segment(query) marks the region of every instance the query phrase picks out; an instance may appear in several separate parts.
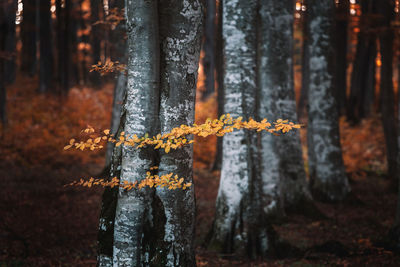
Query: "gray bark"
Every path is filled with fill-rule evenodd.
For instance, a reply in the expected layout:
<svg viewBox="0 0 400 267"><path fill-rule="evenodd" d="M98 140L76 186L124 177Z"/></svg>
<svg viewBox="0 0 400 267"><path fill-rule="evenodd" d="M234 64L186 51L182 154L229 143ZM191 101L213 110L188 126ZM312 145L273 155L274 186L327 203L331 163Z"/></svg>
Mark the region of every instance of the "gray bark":
<svg viewBox="0 0 400 267"><path fill-rule="evenodd" d="M128 52L129 56L127 69L128 73L127 79L126 98L124 106L125 111L124 122L124 130L127 135L143 136L148 132L151 136L156 134L158 106L153 103L158 103L159 89L158 85L159 77L159 71L158 40L157 7L155 1L126 1L126 15L128 39ZM143 237L143 229L146 224L151 224L151 201L149 189L127 191L120 188L118 195L115 218L114 233L113 266L138 266L145 261L144 254L144 249L141 245ZM148 149L137 150L131 147L122 146L120 182L133 182L142 180L149 169L154 163L154 154Z"/></svg>
<svg viewBox="0 0 400 267"><path fill-rule="evenodd" d="M216 212L210 244L211 247L225 253L231 253L246 254L251 257L258 255L265 255L270 249L270 239L269 226L262 210L261 187L260 178L257 172L258 168L257 159L256 134L249 131L239 130L223 136L223 156L220 185L216 203ZM257 1L223 1L223 23L222 28L223 32L224 80L224 112L229 113L234 117L243 116L244 119L255 118L256 112L256 84L257 18Z"/></svg>
<svg viewBox="0 0 400 267"><path fill-rule="evenodd" d="M126 1L129 61L126 98L120 126L124 128L126 134L135 134L142 137L146 132L154 136L159 129L163 134L182 124L192 124L194 120L194 105L198 63L200 51L202 8L200 1L192 0L161 2L158 10L157 1ZM110 221L100 225L104 237L108 227L114 231L113 238L102 239L108 243L104 246L100 245L99 266L195 266L194 247L194 189L191 187L185 190L148 189L125 191L120 188L116 206L114 227L112 220L112 201L110 201ZM185 177L186 182L192 182L192 146L157 156L151 148L138 150L123 146L119 163L118 158L118 149L114 149L112 170L120 170L120 180L133 182L141 180L152 165L159 165L159 175L167 174L172 172L180 177ZM112 199L111 193L107 196ZM106 246L112 242L112 246Z"/></svg>
<svg viewBox="0 0 400 267"><path fill-rule="evenodd" d="M309 0L308 5L309 12L308 23L310 37L308 49L310 55L309 68L310 81L308 98L309 106L308 115L309 119L308 124L308 134L310 143L308 145L309 155L309 163L310 176L312 184L312 190L316 197L330 201L335 201L342 200L350 191L350 187L345 172L341 151L338 121L338 114L335 100L333 93L335 68L334 37L333 33L334 25L334 15L335 9L334 2L329 0Z"/></svg>
<svg viewBox="0 0 400 267"><path fill-rule="evenodd" d="M294 10L293 1L289 0L281 1L261 0L261 15L262 19L260 33L261 39L259 76L260 96L259 119L267 118L271 121L281 118L297 121L296 106L294 92L293 69L293 14ZM296 205L303 199L311 200L305 173L299 131L294 131L280 136L274 136L268 133L262 133L261 150L261 160L262 180L266 182L264 195L273 196L269 202L275 202L275 208L279 207L280 189L287 207Z"/></svg>
<svg viewBox="0 0 400 267"><path fill-rule="evenodd" d="M173 0L160 2L160 25L161 57L161 72L160 86L161 90L160 109L160 128L162 134L168 132L173 128L184 124L189 125L194 123L194 110L198 63L201 45L203 8L200 0ZM195 266L194 249L195 201L193 186L185 190L170 190L163 188L157 188L155 197L159 199L162 206L163 216L166 220L163 231L163 247L159 249L165 258L162 266ZM180 177L185 177L185 182L192 182L192 175L193 153L192 146L188 146L165 154L161 153L159 169L161 175L173 172Z"/></svg>

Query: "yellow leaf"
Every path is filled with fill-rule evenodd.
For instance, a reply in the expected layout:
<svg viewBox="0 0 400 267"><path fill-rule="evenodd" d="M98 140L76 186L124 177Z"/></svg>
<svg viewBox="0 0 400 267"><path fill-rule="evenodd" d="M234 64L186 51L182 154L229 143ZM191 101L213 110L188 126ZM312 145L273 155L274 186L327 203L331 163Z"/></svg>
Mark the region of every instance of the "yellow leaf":
<svg viewBox="0 0 400 267"><path fill-rule="evenodd" d="M169 153L170 149L170 146L168 146L165 148L165 152L168 153Z"/></svg>
<svg viewBox="0 0 400 267"><path fill-rule="evenodd" d="M107 135L111 132L109 131L111 130L107 129L102 132L105 132L103 133Z"/></svg>
<svg viewBox="0 0 400 267"><path fill-rule="evenodd" d="M70 145L73 145L75 141L75 139L71 139L69 142Z"/></svg>
<svg viewBox="0 0 400 267"><path fill-rule="evenodd" d="M71 148L72 145L68 145L64 147L64 150L69 150L67 149Z"/></svg>
<svg viewBox="0 0 400 267"><path fill-rule="evenodd" d="M95 139L94 142L95 143L99 143L101 139L101 137L99 137Z"/></svg>

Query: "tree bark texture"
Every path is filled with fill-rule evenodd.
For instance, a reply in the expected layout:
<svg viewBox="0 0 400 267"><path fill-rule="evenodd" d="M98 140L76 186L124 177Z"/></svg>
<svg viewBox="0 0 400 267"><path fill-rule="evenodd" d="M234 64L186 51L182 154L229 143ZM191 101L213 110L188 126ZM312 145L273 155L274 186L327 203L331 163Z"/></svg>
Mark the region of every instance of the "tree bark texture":
<svg viewBox="0 0 400 267"><path fill-rule="evenodd" d="M257 135L249 131L240 130L235 132L227 134L223 137L223 156L220 185L216 203L216 211L210 244L212 248L224 253L233 253L244 254L251 257L258 255L265 255L270 249L271 238L270 227L262 211L261 186L260 177L256 171L258 170ZM234 117L243 116L244 119L255 118L256 114L256 86L257 16L257 1L223 1L223 23L222 28L223 32L224 82L224 112L229 113Z"/></svg>
<svg viewBox="0 0 400 267"><path fill-rule="evenodd" d="M308 22L310 37L308 48L309 56L309 71L310 79L308 99L309 104L308 117L308 133L309 168L312 185L312 190L316 197L330 201L335 201L342 200L350 192L350 188L343 164L339 133L338 116L334 94L335 57L334 48L334 34L333 36L335 7L334 2L329 0L312 0L307 1L309 13Z"/></svg>
<svg viewBox="0 0 400 267"><path fill-rule="evenodd" d="M267 118L271 121L281 118L297 121L296 106L293 76L293 14L294 10L293 1L289 0L281 1L262 0L261 4L260 51L259 84L260 88L259 99L259 119ZM297 205L302 200L311 200L311 196L306 179L299 132L294 131L280 136L275 136L268 133L262 133L261 140L261 167L264 195L271 196L267 203L271 203L270 209L279 208L280 194L281 189L286 207Z"/></svg>
<svg viewBox="0 0 400 267"><path fill-rule="evenodd" d="M126 97L120 125L124 129L125 134L143 136L147 133L154 135L159 131L165 133L182 124L192 124L194 120L194 107L195 93L202 27L202 7L200 1L174 0L161 2L137 0L126 2L128 42L128 69ZM113 242L113 246L102 246L102 239L99 247L105 249L99 256L99 266L195 266L194 249L194 189L191 187L185 190L170 190L162 188L125 191L119 188L114 221L101 221L100 230L106 235L107 230L113 228L113 238L103 238L103 242ZM151 166L158 165L158 175L173 173L185 178L185 182L192 182L192 147L188 147L168 153L155 153L152 148L136 150L129 147L122 147L120 161L114 161L118 156L117 147L114 151L112 170L120 170L120 180L133 182L142 180ZM103 210L113 210L113 202L103 198ZM104 218L112 218L112 212L108 213ZM109 192L108 199L112 199L113 195ZM107 203L111 206L106 208Z"/></svg>

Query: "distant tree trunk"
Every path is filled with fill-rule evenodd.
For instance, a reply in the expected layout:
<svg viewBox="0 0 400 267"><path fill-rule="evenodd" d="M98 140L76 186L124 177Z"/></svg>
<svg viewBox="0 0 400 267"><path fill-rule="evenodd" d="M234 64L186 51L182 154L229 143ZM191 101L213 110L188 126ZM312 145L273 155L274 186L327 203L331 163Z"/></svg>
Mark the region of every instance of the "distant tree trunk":
<svg viewBox="0 0 400 267"><path fill-rule="evenodd" d="M6 21L7 29L6 28L7 33L5 36L5 52L9 54L8 60L6 60L4 68L5 74L5 83L10 84L15 81L16 73L16 23L15 25L16 18L17 0L7 0L5 7L5 17Z"/></svg>
<svg viewBox="0 0 400 267"><path fill-rule="evenodd" d="M224 104L223 75L223 50L222 27L222 15L223 5L222 0L218 1L217 23L216 30L215 61L216 65L215 66L217 82L217 94L218 114L218 118L225 113L223 108ZM212 168L212 170L220 170L222 163L222 146L223 142L222 138L217 138L216 152Z"/></svg>
<svg viewBox="0 0 400 267"><path fill-rule="evenodd" d="M296 106L293 76L293 20L294 8L292 0L276 1L262 0L260 31L261 40L259 76L260 96L259 119L267 118L271 121L281 118L297 121ZM264 191L265 195L274 196L268 207L272 209L280 209L278 201L282 197L285 203L281 203L288 207L292 207L311 200L311 196L306 179L299 132L294 131L280 136L274 136L268 133L263 133L261 139L261 164L263 187L269 189Z"/></svg>
<svg viewBox="0 0 400 267"><path fill-rule="evenodd" d="M339 115L343 113L345 106L346 108L347 68L347 53L348 31L348 24L349 4L348 0L340 0L338 6L336 10L336 29L335 33L336 39L336 61L335 96L337 104Z"/></svg>
<svg viewBox="0 0 400 267"><path fill-rule="evenodd" d="M346 175L343 163L339 134L338 115L336 103L333 93L335 72L334 33L334 24L335 6L333 1L327 0L307 0L309 13L308 22L310 37L308 48L310 56L309 60L310 72L310 84L308 98L309 105L308 116L308 129L307 133L310 141L308 145L309 157L309 168L313 194L318 198L330 201L336 201L344 199L350 191L350 187Z"/></svg>
<svg viewBox="0 0 400 267"><path fill-rule="evenodd" d="M37 3L39 11L39 32L40 48L39 81L39 92L43 93L48 91L51 88L53 79L53 46L52 41L51 18L51 13L50 9L51 5L51 0L37 0Z"/></svg>
<svg viewBox="0 0 400 267"><path fill-rule="evenodd" d="M37 58L36 60L37 43L36 6L36 1L30 0L24 0L23 3L24 8L23 13L23 20L21 26L21 39L22 43L21 54L21 71L22 71L32 76L36 74L36 70Z"/></svg>
<svg viewBox="0 0 400 267"><path fill-rule="evenodd" d="M304 3L307 8L303 13L302 20L302 30L303 42L302 49L301 68L302 72L301 87L299 102L297 109L298 118L303 118L304 112L307 108L308 102L308 95L310 79L309 66L309 51L308 49L310 36L309 32L308 23L308 0L305 0Z"/></svg>
<svg viewBox="0 0 400 267"><path fill-rule="evenodd" d="M201 2L196 0L186 1L175 0L169 3L161 2L158 9L156 1L127 1L126 11L127 19L129 60L128 61L127 95L120 126L126 134L142 136L146 133L154 135L159 128L163 134L182 124L192 124L194 120L194 110L195 90L200 49L202 12ZM104 234L100 240L99 266L195 266L194 249L194 191L192 187L186 190L170 190L163 188L126 191L119 189L114 221L100 221L100 230ZM122 147L121 156L118 155L118 149L114 149L113 164L112 170L121 170L117 176L123 181L139 181L146 176L146 171L153 165L159 165L159 176L172 172L180 177L185 177L187 182L192 181L192 146L157 156L152 148L136 150L129 147ZM115 202L111 191L107 199L103 199L103 215L108 210L110 215L100 218L110 218ZM113 238L106 238L111 229L114 233ZM108 245L113 242L113 246Z"/></svg>
<svg viewBox="0 0 400 267"><path fill-rule="evenodd" d="M384 0L380 1L379 0L378 11L381 17L381 25L383 29L380 33L380 41L382 65L381 68L381 74L380 91L382 120L386 145L388 168L389 177L393 179L397 176L397 159L398 149L396 128L395 123L394 95L392 78L393 74L392 66L393 54L393 44L394 34L391 28L391 21L393 17L393 7L390 0Z"/></svg>
<svg viewBox="0 0 400 267"><path fill-rule="evenodd" d="M97 64L101 59L101 31L100 24L95 23L100 21L100 11L102 8L102 0L90 0L91 11L91 42L92 60L92 64ZM91 82L94 87L99 87L101 82L99 73L95 71L90 73L90 78Z"/></svg>
<svg viewBox="0 0 400 267"><path fill-rule="evenodd" d="M273 242L272 230L263 212L265 205L262 195L262 186L259 172L256 134L248 131L240 130L223 136L223 156L220 185L216 203L216 214L211 234L210 247L224 253L233 253L244 254L250 257L254 257L258 255L266 255L271 249ZM234 117L241 116L245 119L255 118L256 112L256 86L257 16L257 1L247 1L237 0L235 1L223 1L223 41L224 47L223 51L224 61L224 112L229 113Z"/></svg>
<svg viewBox="0 0 400 267"><path fill-rule="evenodd" d="M70 8L70 16L68 34L69 32L69 39L70 45L69 43L70 55L68 64L69 70L69 86L73 86L79 83L79 71L78 67L80 59L78 53L78 40L79 22L79 18L78 7L79 3L76 1L71 1Z"/></svg>
<svg viewBox="0 0 400 267"><path fill-rule="evenodd" d="M120 73L116 74L116 78L114 90L114 94L112 110L111 123L110 131L113 135L117 132L120 120L123 99L125 94L126 88L126 73ZM110 32L111 54L111 59L113 62L118 61L122 64L126 64L127 59L126 40L125 41L126 34L126 30L125 23L121 22L115 29ZM114 148L114 143L107 143L106 159L105 170L109 169L111 161L112 152ZM117 8L121 11L124 7L124 0L117 0L110 3L110 8Z"/></svg>
<svg viewBox="0 0 400 267"><path fill-rule="evenodd" d="M376 47L376 38L374 33L371 33L371 16L376 14L376 1L369 0L361 2L362 11L361 20L360 31L358 34L356 53L353 65L353 69L351 77L351 82L350 93L346 109L347 120L355 124L357 123L367 115L373 102L375 81L375 69Z"/></svg>
<svg viewBox="0 0 400 267"><path fill-rule="evenodd" d="M206 0L205 3L206 10L205 23L205 36L203 49L204 51L203 65L205 77L205 90L203 93L202 100L208 99L207 98L216 91L214 87L215 83L214 73L215 69L215 28L216 21L215 23L216 9L216 0Z"/></svg>
<svg viewBox="0 0 400 267"><path fill-rule="evenodd" d="M6 96L5 77L5 73L4 69L5 69L6 56L7 56L5 52L5 42L8 28L6 16L6 11L7 7L6 2L2 2L1 4L0 2L0 121L2 125L3 130L7 123L6 106Z"/></svg>

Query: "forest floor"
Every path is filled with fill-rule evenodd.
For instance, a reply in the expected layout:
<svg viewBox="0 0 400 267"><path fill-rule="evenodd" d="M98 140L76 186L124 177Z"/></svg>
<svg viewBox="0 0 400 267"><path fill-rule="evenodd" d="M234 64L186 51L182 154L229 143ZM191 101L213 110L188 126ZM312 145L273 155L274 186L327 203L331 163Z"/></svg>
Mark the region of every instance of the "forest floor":
<svg viewBox="0 0 400 267"><path fill-rule="evenodd" d="M67 97L37 96L30 80L22 80L26 86L10 87L8 97L9 127L2 132L0 140L0 266L96 266L96 241L102 188L63 187L68 183L79 178L93 176L101 172L104 164L104 151L85 153L78 151L62 151L63 146L89 124L102 129L108 128L112 94L112 85L98 91L74 88ZM400 266L400 256L385 248L380 241L388 232L393 222L397 195L390 181L385 175L384 142L378 116L373 117L352 128L342 120L341 124L342 142L346 167L353 191L353 198L341 204L314 203L326 218L313 218L302 215L300 211L293 214L288 213L281 223L274 226L281 239L297 248L297 253L283 253L281 258L251 261L228 255L221 255L202 247L203 241L211 227L219 181L217 172L208 171L215 139L199 140L195 150L195 185L197 205L196 237L198 266ZM214 102L210 101L198 105L197 121L213 115Z"/></svg>

